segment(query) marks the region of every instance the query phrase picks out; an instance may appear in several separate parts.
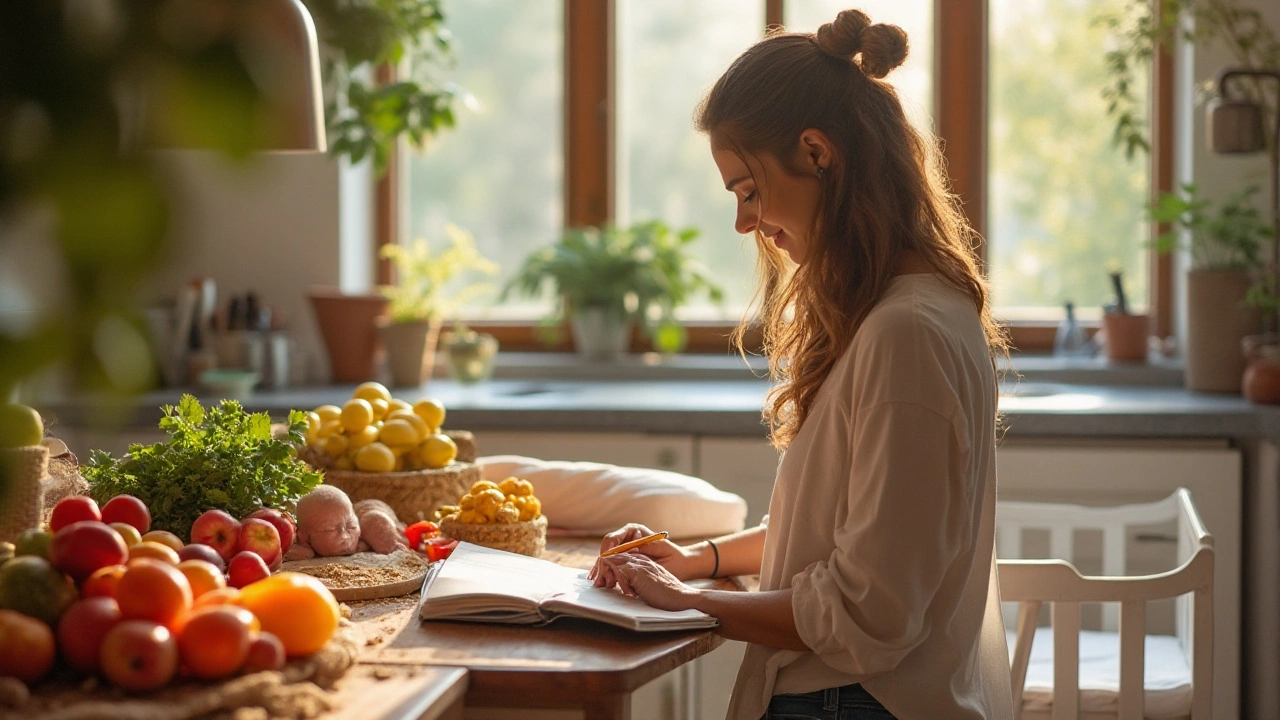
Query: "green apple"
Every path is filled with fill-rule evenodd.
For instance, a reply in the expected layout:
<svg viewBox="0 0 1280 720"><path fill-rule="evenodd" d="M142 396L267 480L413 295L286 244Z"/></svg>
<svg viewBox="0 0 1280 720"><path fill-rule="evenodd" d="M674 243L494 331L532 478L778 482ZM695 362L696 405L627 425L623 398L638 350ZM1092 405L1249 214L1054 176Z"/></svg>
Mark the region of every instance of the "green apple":
<svg viewBox="0 0 1280 720"><path fill-rule="evenodd" d="M44 433L43 422L37 411L27 406L15 404L0 405L0 448L7 448L37 446L42 443Z"/></svg>

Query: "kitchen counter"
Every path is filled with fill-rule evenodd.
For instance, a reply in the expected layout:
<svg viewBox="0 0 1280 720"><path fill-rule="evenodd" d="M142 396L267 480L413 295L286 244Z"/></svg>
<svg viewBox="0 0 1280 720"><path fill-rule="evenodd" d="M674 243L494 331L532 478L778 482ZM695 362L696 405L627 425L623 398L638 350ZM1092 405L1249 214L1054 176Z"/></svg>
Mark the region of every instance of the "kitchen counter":
<svg viewBox="0 0 1280 720"><path fill-rule="evenodd" d="M392 389L396 396L411 401L424 396L438 397L449 410L449 426L476 430L555 430L749 437L766 435L759 415L769 384L764 380L669 380L635 381L526 379L496 380L477 386L465 386L435 378L424 389ZM1000 401L1008 436L1220 437L1266 437L1280 440L1280 407L1252 405L1239 396L1189 392L1181 387L1092 385L1041 382L1024 382L1007 386ZM281 419L292 409L310 409L326 403L340 404L351 395L352 386L325 386L253 393L241 402L249 410L266 412ZM125 427L154 428L163 405L176 403L181 393L177 389L149 393L118 409L112 418ZM71 426L88 425L90 411L83 399L38 403L47 418ZM206 405L218 398L198 395Z"/></svg>

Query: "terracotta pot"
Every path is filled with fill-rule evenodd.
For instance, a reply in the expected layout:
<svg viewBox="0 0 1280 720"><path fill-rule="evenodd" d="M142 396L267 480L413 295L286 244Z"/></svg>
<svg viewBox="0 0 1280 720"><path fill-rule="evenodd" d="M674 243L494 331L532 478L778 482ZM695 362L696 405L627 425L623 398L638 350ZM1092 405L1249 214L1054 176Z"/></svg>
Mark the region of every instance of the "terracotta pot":
<svg viewBox="0 0 1280 720"><path fill-rule="evenodd" d="M330 288L314 288L309 296L329 358L332 380L338 383L356 383L374 379L383 351L375 320L386 312L387 300L380 295L367 294L359 295L345 294Z"/></svg>
<svg viewBox="0 0 1280 720"><path fill-rule="evenodd" d="M384 318L379 321L379 330L385 345L392 384L396 387L420 387L427 381L433 369L439 329L439 323L426 321L404 323L392 322Z"/></svg>
<svg viewBox="0 0 1280 720"><path fill-rule="evenodd" d="M1252 280L1248 272L1197 270L1187 274L1187 340L1185 348L1185 386L1194 391L1239 393L1246 362L1240 351L1241 341L1245 336L1258 332L1261 326L1261 312L1256 308L1245 306L1243 302Z"/></svg>
<svg viewBox="0 0 1280 720"><path fill-rule="evenodd" d="M1133 362L1145 362L1147 358L1149 327L1149 316L1112 313L1103 315L1103 326L1105 334L1105 349L1107 358L1112 361Z"/></svg>

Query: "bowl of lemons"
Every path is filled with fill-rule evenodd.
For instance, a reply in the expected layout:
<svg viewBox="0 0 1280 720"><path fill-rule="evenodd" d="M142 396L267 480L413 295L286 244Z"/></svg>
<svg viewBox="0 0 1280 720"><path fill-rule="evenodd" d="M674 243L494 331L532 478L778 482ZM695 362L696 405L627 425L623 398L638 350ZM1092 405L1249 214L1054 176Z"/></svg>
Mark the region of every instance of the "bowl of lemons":
<svg viewBox="0 0 1280 720"><path fill-rule="evenodd" d="M536 557L541 555L546 545L547 517L541 513L541 501L536 497L532 483L524 479L509 477L497 483L485 479L473 483L468 491L458 499L457 504L444 507L437 512L442 535L475 544Z"/></svg>
<svg viewBox="0 0 1280 720"><path fill-rule="evenodd" d="M299 452L302 459L325 473L325 482L345 491L353 502L365 499L379 499L391 506L405 523L431 518L439 508L453 502L481 477L480 468L474 464L475 450L471 433L444 431L446 408L437 400L428 397L412 403L394 398L380 382L362 383L342 405L323 405L307 413L308 427L305 447Z"/></svg>

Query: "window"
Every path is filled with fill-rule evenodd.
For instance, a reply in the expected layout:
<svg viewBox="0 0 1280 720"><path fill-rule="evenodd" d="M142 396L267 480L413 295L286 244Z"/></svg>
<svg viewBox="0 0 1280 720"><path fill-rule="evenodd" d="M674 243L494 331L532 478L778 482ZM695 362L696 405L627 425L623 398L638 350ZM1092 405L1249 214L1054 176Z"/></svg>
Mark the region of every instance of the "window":
<svg viewBox="0 0 1280 720"><path fill-rule="evenodd" d="M427 237L438 250L444 241L443 226L451 222L473 233L482 252L512 274L530 248L550 242L563 226L563 10L561 0L467 0L451 2L445 7L449 30L453 33L456 66L452 74L470 96L457 107L457 127L438 136L423 153L406 153L403 203L406 213L403 236L407 239ZM539 307L512 305L490 310L502 278L495 282L495 292L477 301L477 310L489 317L536 318Z"/></svg>
<svg viewBox="0 0 1280 720"><path fill-rule="evenodd" d="M530 250L553 240L564 225L657 219L702 230L698 251L728 292L728 308L686 308L681 318L702 321L703 333L690 333L694 349L724 352L725 338L751 291L755 253L752 239L733 232L733 198L723 190L704 139L691 126L697 103L736 54L763 34L766 18L798 31L812 31L850 4L843 0L475 0L452 0L444 9L456 40L457 82L477 98L474 106L460 109L458 128L441 136L430 150L407 161L405 236L439 237L444 221L472 230L483 250L511 272ZM1073 300L1087 319L1111 296L1107 269L1122 269L1131 305L1142 308L1150 294L1159 332L1169 328L1171 266L1146 250L1143 208L1153 177L1146 162L1127 162L1112 145L1102 97L1107 30L1091 21L1100 14L1124 9L1132 0L862 0L873 21L902 25L913 44L906 64L890 75L913 121L942 137L949 171L970 218L983 235L998 317L1014 322L1014 343L1022 349L1048 349L1064 301ZM505 347L539 347L531 328L546 308L526 305L475 309L475 316L492 319ZM1151 168L1169 167L1168 133L1156 124ZM1157 117L1168 117L1172 91L1167 82L1158 84ZM1164 55L1155 72L1169 69Z"/></svg>
<svg viewBox="0 0 1280 720"><path fill-rule="evenodd" d="M1104 53L1110 31L1092 22L1102 14L1122 12L1129 0L994 0L990 5L990 87L987 257L998 315L1008 319L1060 318L1064 301L1074 301L1081 317L1099 317L1102 304L1113 296L1108 270L1122 270L1127 294L1139 312L1145 311L1147 294L1146 226L1143 211L1149 184L1148 168L1141 157L1128 162L1112 144L1112 130L1099 89L1107 82ZM1134 95L1142 97L1146 88L1136 88Z"/></svg>
<svg viewBox="0 0 1280 720"><path fill-rule="evenodd" d="M621 224L657 218L675 227L696 226L702 234L692 247L699 254L712 277L726 289L726 312L720 314L710 307L682 309L681 316L737 320L753 289L755 252L753 236L740 236L733 228L736 206L733 195L727 192L711 157L707 138L693 129L693 116L697 106L719 76L742 50L763 36L763 8L737 0L621 0L616 9L617 101L616 217Z"/></svg>

